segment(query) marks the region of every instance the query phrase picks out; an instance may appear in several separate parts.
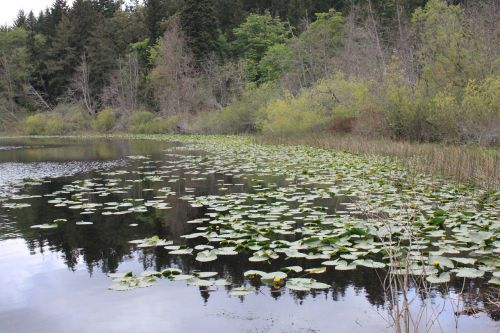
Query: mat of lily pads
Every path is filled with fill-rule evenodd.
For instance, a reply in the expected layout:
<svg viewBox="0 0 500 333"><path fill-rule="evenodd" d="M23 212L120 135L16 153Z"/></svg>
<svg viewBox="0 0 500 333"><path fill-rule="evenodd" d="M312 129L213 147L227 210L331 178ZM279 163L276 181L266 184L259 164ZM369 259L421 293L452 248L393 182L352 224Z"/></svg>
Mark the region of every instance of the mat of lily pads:
<svg viewBox="0 0 500 333"><path fill-rule="evenodd" d="M243 272L244 284L236 283L211 271L183 271L177 267L170 267L161 271L117 272L109 274L111 290L122 291L153 286L160 281L179 281L201 288L229 287L231 296L244 296L257 291L248 282L256 279L277 289L285 288L298 291L330 288L329 281L318 281L321 275L329 270L346 271L364 267L392 274L408 274L422 277L431 284L444 284L453 279L481 279L492 285L500 285L500 193L455 184L428 176L411 172L390 159L377 157L368 158L335 151L301 147L261 145L248 138L226 137L167 136L162 139L181 143L164 151L167 160L156 160L147 155L128 156L128 163L135 165L133 171L114 169L100 171L99 177L71 182L44 197L48 204L61 209L70 209L78 212L82 219L71 221L63 218L30 226L42 233L69 223L84 228L93 224L92 217L98 214L105 216L125 215L130 217L130 228L142 223L135 217L152 210L169 212L170 206L166 199L176 195L176 188L181 181L202 182L215 174L231 177L232 183L217 180L217 195L197 195L195 188L186 188L182 199L192 207L206 209L205 216L186 222L193 225L194 231L177 240L163 239L153 234L144 239L130 239L129 246L145 250L162 247L172 256L191 256L200 263L216 261L227 256L241 256L257 268ZM2 198L1 207L8 210L25 209L31 205L24 201L34 196L18 194ZM279 258L295 262L308 262L307 266L291 264L273 272L257 269L262 262L271 262ZM51 179L30 179L14 183L16 187L37 186ZM152 186L139 191L152 193L152 199L144 200L138 195L136 185L145 181ZM110 195L120 195L121 201L106 201Z"/></svg>

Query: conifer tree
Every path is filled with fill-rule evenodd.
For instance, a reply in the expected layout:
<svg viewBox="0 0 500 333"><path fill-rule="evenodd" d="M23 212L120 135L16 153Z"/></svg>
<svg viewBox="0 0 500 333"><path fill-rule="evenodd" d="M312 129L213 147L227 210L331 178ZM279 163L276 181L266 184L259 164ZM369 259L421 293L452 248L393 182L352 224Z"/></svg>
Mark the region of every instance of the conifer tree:
<svg viewBox="0 0 500 333"><path fill-rule="evenodd" d="M187 37L187 42L193 53L198 63L199 63L213 52L217 52L218 26L214 6L212 0L186 0L185 5L181 14L181 25L183 30Z"/></svg>

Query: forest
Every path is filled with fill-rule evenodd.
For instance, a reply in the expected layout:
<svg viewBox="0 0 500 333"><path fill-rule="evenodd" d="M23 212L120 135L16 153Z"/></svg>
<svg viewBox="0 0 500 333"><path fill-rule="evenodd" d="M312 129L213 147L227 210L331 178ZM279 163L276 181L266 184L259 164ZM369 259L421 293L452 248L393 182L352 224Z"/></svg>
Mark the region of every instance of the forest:
<svg viewBox="0 0 500 333"><path fill-rule="evenodd" d="M485 145L497 145L500 141L500 5L498 1L392 0L231 0L152 0L125 2L118 0L76 0L69 6L65 0L56 0L52 6L39 13L20 11L12 25L2 27L0 33L0 131L30 134L58 135L78 132L195 133L227 134L254 133L273 136L298 136L309 133L332 133L417 142L436 142Z"/></svg>

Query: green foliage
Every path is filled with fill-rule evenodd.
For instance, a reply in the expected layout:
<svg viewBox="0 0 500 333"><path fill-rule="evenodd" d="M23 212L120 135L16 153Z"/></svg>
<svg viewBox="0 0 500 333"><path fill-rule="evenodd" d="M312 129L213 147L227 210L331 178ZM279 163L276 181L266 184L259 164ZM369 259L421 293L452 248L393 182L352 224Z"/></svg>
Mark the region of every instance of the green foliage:
<svg viewBox="0 0 500 333"><path fill-rule="evenodd" d="M116 116L112 108L106 108L98 113L93 123L93 128L98 131L101 132L108 132L112 130L116 123Z"/></svg>
<svg viewBox="0 0 500 333"><path fill-rule="evenodd" d="M45 134L45 130L47 123L47 116L42 114L34 114L36 115L29 116L24 120L23 125L24 132L29 135L38 135Z"/></svg>
<svg viewBox="0 0 500 333"><path fill-rule="evenodd" d="M129 130L138 133L164 133L179 129L213 133L264 132L282 134L322 130L360 133L404 140L486 144L494 144L500 141L499 56L498 12L493 2L463 2L439 0L415 0L392 2L357 0L353 2L313 0L307 1L151 0L129 4L126 10L114 0L75 0L69 7L64 0L56 0L51 8L37 17L20 13L14 27L0 30L0 123L3 129L32 112L45 112L39 117L29 117L22 123L27 133L40 134L78 132L89 128L92 121L79 109L72 105L59 104L69 91L76 102L85 101L89 112L111 105L115 108L102 110L92 124L97 131L111 131L127 124ZM135 112L128 121L127 116L139 107L176 117L158 117L153 113Z"/></svg>
<svg viewBox="0 0 500 333"><path fill-rule="evenodd" d="M4 95L7 100L20 102L25 100L23 86L29 78L31 67L27 50L26 40L28 35L24 29L20 28L16 28L6 31L0 31L0 94Z"/></svg>
<svg viewBox="0 0 500 333"><path fill-rule="evenodd" d="M187 37L188 45L199 63L203 62L210 54L219 51L217 46L219 37L217 20L215 12L214 5L212 0L186 0L184 7L181 13L181 25L183 30Z"/></svg>
<svg viewBox="0 0 500 333"><path fill-rule="evenodd" d="M248 88L240 97L239 99L221 110L216 112L202 114L198 115L194 125L196 131L206 133L220 133L229 134L255 132L257 130L258 114L258 110L272 100L276 98L280 95L280 90L277 86L270 83L266 83L258 87L253 86Z"/></svg>
<svg viewBox="0 0 500 333"><path fill-rule="evenodd" d="M464 90L462 105L463 114L461 115L464 131L463 135L468 138L472 139L475 143L484 144L500 143L500 75L487 77L484 81L470 80Z"/></svg>
<svg viewBox="0 0 500 333"><path fill-rule="evenodd" d="M45 131L47 120L46 116L42 114L35 114L37 115L28 116L23 122L22 127L24 132L29 135L40 135L45 134Z"/></svg>
<svg viewBox="0 0 500 333"><path fill-rule="evenodd" d="M293 66L296 76L300 77L300 82L301 86L309 86L333 73L339 67L334 62L334 58L341 49L344 38L344 20L340 12L332 9L325 13L317 13L316 21L310 24L307 29L290 43L290 47L294 50L295 57Z"/></svg>
<svg viewBox="0 0 500 333"><path fill-rule="evenodd" d="M277 135L300 134L306 132L320 129L325 123L325 117L318 113L313 111L309 111L299 110L292 107L290 100L283 99L270 102L266 108L262 112L263 121L260 124L260 128L264 134Z"/></svg>
<svg viewBox="0 0 500 333"><path fill-rule="evenodd" d="M312 87L302 90L298 95L294 96L288 93L283 98L269 102L266 107L261 108L259 114L259 128L266 134L286 135L326 129L332 129L344 132L349 132L353 130L353 119L360 117L366 112L373 112L373 82L346 77L340 73L328 80L322 80Z"/></svg>
<svg viewBox="0 0 500 333"><path fill-rule="evenodd" d="M275 44L268 49L259 64L259 68L258 69L261 74L258 83L263 83L271 81L277 81L287 72L291 69L293 56L294 56L292 51L287 45L283 44Z"/></svg>
<svg viewBox="0 0 500 333"><path fill-rule="evenodd" d="M444 0L430 0L424 8L417 8L412 17L412 21L419 45L418 54L418 59L422 67L422 78L426 88L431 94L448 86L462 88L465 86L467 79L472 73L466 73L473 70L471 65L473 54L465 48L465 27L462 8L459 6L448 5Z"/></svg>
<svg viewBox="0 0 500 333"><path fill-rule="evenodd" d="M71 104L60 104L53 110L53 114L57 114L58 118L63 120L64 124L64 132L67 133L80 132L86 130L90 128L91 120L90 118L79 105Z"/></svg>
<svg viewBox="0 0 500 333"><path fill-rule="evenodd" d="M278 44L282 44L287 40L286 25L277 17L273 17L267 11L264 15L250 14L242 25L234 29L235 40L233 46L236 53L244 58L246 63L248 79L253 82L259 82L265 73L262 73L259 66L259 63L273 45Z"/></svg>
<svg viewBox="0 0 500 333"><path fill-rule="evenodd" d="M172 132L175 130L177 123L178 119L176 117L172 117L168 118L155 116L153 113L145 111L140 111L134 113L130 116L128 126L128 130L133 133L144 134L158 134Z"/></svg>
<svg viewBox="0 0 500 333"><path fill-rule="evenodd" d="M89 120L84 115L81 109L75 105L59 105L55 110L49 113L40 113L26 117L22 123L22 128L25 133L29 135L60 135L82 131L89 127Z"/></svg>
<svg viewBox="0 0 500 333"><path fill-rule="evenodd" d="M343 35L343 31L344 19L342 16L342 14L334 9L330 9L327 13L316 13L316 19L305 32L301 36L302 39L307 39L311 40L322 41L326 45L330 47L336 47L342 41Z"/></svg>
<svg viewBox="0 0 500 333"><path fill-rule="evenodd" d="M392 138L399 139L408 139L420 141L424 139L424 131L429 132L427 118L427 113L428 109L424 98L418 89L407 84L402 71L398 66L397 61L389 67L384 84L380 92L379 99L379 106L383 113L386 128Z"/></svg>
<svg viewBox="0 0 500 333"><path fill-rule="evenodd" d="M318 130L324 128L327 123L331 122L332 118L331 113L324 113L324 109L315 109L316 101L309 98L312 91L306 91L297 97L287 94L282 98L271 101L264 107L259 110L259 128L265 135L280 135L299 134L309 131Z"/></svg>
<svg viewBox="0 0 500 333"><path fill-rule="evenodd" d="M60 118L54 117L49 117L46 121L44 134L49 135L62 135L66 133L67 133L67 129L65 126L64 120Z"/></svg>

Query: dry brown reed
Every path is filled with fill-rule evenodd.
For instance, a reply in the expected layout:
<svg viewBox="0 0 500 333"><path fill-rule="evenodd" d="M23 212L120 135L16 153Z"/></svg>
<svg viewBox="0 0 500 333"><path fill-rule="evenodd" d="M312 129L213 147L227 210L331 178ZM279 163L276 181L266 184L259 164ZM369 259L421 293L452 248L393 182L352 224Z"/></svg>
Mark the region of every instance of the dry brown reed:
<svg viewBox="0 0 500 333"><path fill-rule="evenodd" d="M353 135L335 135L328 133L319 133L297 136L286 136L282 137L270 136L262 136L258 138L258 142L267 143L310 146L328 149L334 149L351 153L365 155L387 156L394 158L414 172L422 172L432 176L439 176L459 183L477 186L491 190L498 190L500 186L500 149L496 147L486 147L458 145L450 145L430 143L415 143L385 139L376 139Z"/></svg>

